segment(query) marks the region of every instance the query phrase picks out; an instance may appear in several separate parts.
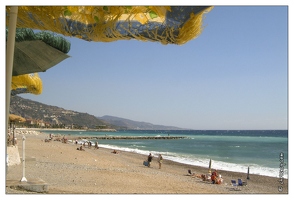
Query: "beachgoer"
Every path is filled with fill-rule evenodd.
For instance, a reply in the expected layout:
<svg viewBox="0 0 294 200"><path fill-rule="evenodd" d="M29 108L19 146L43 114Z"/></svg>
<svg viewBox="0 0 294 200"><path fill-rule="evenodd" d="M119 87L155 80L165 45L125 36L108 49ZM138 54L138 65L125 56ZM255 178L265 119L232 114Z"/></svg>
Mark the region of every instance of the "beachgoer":
<svg viewBox="0 0 294 200"><path fill-rule="evenodd" d="M158 157L159 169L161 169L162 161L163 163L163 158L161 154L160 153Z"/></svg>
<svg viewBox="0 0 294 200"><path fill-rule="evenodd" d="M114 150L110 153L118 154L119 152L115 150Z"/></svg>
<svg viewBox="0 0 294 200"><path fill-rule="evenodd" d="M148 160L148 167L150 167L152 161L152 157L153 158L151 153L150 153L147 160Z"/></svg>
<svg viewBox="0 0 294 200"><path fill-rule="evenodd" d="M77 148L77 150L84 151L85 151L83 148L83 146L79 146L81 147Z"/></svg>
<svg viewBox="0 0 294 200"><path fill-rule="evenodd" d="M211 176L211 180L213 184L215 184L217 180L218 174L217 175L217 170L213 171L215 172L212 172Z"/></svg>
<svg viewBox="0 0 294 200"><path fill-rule="evenodd" d="M98 145L98 141L96 141L95 144L95 149L99 149Z"/></svg>
<svg viewBox="0 0 294 200"><path fill-rule="evenodd" d="M223 180L221 175L217 175L219 176L217 177L215 183L218 184L224 183L223 182Z"/></svg>
<svg viewBox="0 0 294 200"><path fill-rule="evenodd" d="M62 142L63 143L67 143L67 138L64 136L63 135Z"/></svg>
<svg viewBox="0 0 294 200"><path fill-rule="evenodd" d="M188 169L188 176L195 177L197 175L194 173L192 173L191 169Z"/></svg>

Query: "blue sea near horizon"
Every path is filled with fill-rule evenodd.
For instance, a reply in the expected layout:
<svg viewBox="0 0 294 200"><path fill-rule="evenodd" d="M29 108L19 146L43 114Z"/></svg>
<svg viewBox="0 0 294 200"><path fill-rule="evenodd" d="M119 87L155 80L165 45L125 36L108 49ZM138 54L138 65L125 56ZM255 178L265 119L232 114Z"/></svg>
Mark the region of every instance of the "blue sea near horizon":
<svg viewBox="0 0 294 200"><path fill-rule="evenodd" d="M256 174L274 177L280 177L281 163L280 155L283 154L283 178L288 178L288 130L197 130L175 130L171 131L151 130L134 130L111 132L79 131L61 130L42 130L43 133L49 133L84 137L89 136L96 137L108 135L109 136L184 136L186 139L140 139L104 140L100 139L98 142L100 147L120 150L142 154L147 156L150 152L155 156L162 154L163 158L177 162L197 166L207 167L211 158L213 169L247 173L248 166L250 170L250 174ZM92 143L97 140L91 139Z"/></svg>

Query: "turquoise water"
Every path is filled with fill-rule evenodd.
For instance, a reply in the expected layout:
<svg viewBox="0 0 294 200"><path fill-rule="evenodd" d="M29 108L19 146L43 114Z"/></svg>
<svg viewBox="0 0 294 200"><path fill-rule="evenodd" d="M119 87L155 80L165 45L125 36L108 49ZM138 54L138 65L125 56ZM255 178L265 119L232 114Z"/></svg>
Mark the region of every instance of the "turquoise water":
<svg viewBox="0 0 294 200"><path fill-rule="evenodd" d="M107 148L116 149L143 154L147 156L150 152L156 157L160 152L165 159L172 160L178 162L199 166L208 167L209 160L212 159L212 168L222 170L241 172L247 173L248 166L250 169L250 173L270 176L275 177L279 177L280 167L280 154L283 153L283 170L284 174L283 178L288 178L288 130L250 131L197 131L193 130L185 131L139 131L98 132L78 131L43 131L41 132L65 135L94 136L106 136L104 135L114 136L185 136L187 139L165 140L160 140L156 139L150 140L141 139L121 140L99 140L99 146ZM97 140L90 140L94 142Z"/></svg>

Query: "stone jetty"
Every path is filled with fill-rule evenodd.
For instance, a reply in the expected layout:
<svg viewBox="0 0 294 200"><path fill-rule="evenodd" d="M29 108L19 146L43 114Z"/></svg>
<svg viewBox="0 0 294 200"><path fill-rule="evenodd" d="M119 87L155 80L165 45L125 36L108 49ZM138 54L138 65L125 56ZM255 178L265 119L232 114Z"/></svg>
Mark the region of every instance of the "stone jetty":
<svg viewBox="0 0 294 200"><path fill-rule="evenodd" d="M105 135L107 136L80 136L76 138L79 139L86 139L90 140L90 139L107 140L118 140L129 139L127 140L134 139L166 139L184 139L188 137L176 136L109 136Z"/></svg>

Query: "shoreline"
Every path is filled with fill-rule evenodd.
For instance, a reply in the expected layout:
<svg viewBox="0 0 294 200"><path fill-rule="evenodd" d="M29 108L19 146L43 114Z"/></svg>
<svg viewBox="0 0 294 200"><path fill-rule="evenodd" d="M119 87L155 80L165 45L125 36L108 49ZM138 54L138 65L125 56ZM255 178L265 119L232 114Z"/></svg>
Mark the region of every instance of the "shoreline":
<svg viewBox="0 0 294 200"><path fill-rule="evenodd" d="M288 194L288 179L284 179L283 191L278 191L279 183L277 178L265 176L250 174L250 180L246 180L247 174L243 173L219 170L224 180L223 184L212 184L199 178L188 176L188 169L191 169L192 173L201 174L207 173L207 168L179 163L168 160L163 160L162 169L158 169L158 165L155 157L150 168L143 166L142 162L146 160L147 156L131 152L120 151L118 155L111 153L112 149L100 148L98 150L85 148L85 152L76 150L78 145L72 144L67 144L57 141L44 142L44 140L47 134L40 133L36 135L32 134L27 135L26 144L26 157L34 157L35 161L26 162L26 177L28 180L34 178L40 178L49 184L49 194ZM21 177L22 167L21 165L8 166L6 180L17 180ZM238 180L238 177L247 182L247 186L237 186L240 191L235 190L236 188L231 185L231 179ZM6 193L16 193L20 191L11 191L6 186ZM18 147L21 156L22 146L20 143ZM17 135L20 140L22 135Z"/></svg>
<svg viewBox="0 0 294 200"><path fill-rule="evenodd" d="M162 140L169 139L182 139L182 137L164 136L160 137L156 136L157 137L147 136L137 136L139 137L133 136L108 136L104 137L104 136L82 135L76 135L57 133L59 134L54 134L53 140L57 140L60 141L64 135L68 140L69 142L73 142L75 140L82 141L80 140L85 140L89 141L93 139L94 141L96 140L100 140L131 139L164 139ZM40 134L44 135L44 140L45 138L49 139L49 134L45 132L42 132L43 129L31 128L20 128L16 129L16 135L22 134L24 133L25 135L36 134L40 135ZM193 163L171 158L169 161L174 162L185 165L193 166L198 167L207 168L205 164L205 166ZM271 173L266 173L260 172L250 168L250 176L251 174L270 177L279 179L279 177L275 176ZM235 173L242 173L247 175L247 166L246 169L231 170L227 167L223 168L219 166L216 168L222 171L227 171ZM141 153L143 152L136 152L132 151L124 150L124 148L118 147L108 147L108 145L103 145L105 149L106 148L115 148L118 150L128 152L132 152L141 155L145 155ZM284 175L283 178L288 180L288 176L286 173L286 178ZM274 170L280 170L278 169L271 169ZM146 154L149 153L150 152L146 152ZM208 162L207 160L207 164L208 166ZM78 131L80 130L75 130ZM86 146L87 148L87 143Z"/></svg>

